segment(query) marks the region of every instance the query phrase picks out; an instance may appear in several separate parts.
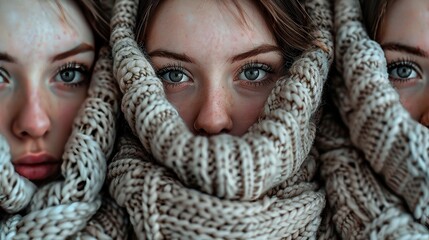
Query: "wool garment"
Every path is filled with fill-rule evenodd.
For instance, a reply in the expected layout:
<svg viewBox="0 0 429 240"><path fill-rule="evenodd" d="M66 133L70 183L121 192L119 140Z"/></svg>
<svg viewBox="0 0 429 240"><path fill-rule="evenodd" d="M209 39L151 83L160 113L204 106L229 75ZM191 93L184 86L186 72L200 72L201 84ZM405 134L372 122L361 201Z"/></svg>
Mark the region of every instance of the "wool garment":
<svg viewBox="0 0 429 240"><path fill-rule="evenodd" d="M369 38L362 22L362 15L358 0L335 0L336 69L328 90L332 103L328 103L316 139L316 145L321 156L321 174L326 184L327 200L336 229L343 239L429 239L428 227L429 223L429 131L426 127L413 120L400 103L399 95L390 84L384 54L379 44Z"/></svg>
<svg viewBox="0 0 429 240"><path fill-rule="evenodd" d="M128 220L124 211L102 190L107 170L107 160L111 154L116 135L116 122L119 109L119 89L112 75L112 61L110 55L110 48L105 47L100 50L99 57L94 68L88 92L88 96L75 119L72 132L65 147L61 169L62 178L39 187L37 187L14 171L8 145L5 139L0 134L0 240L17 239L126 239L128 234L127 230Z"/></svg>
<svg viewBox="0 0 429 240"><path fill-rule="evenodd" d="M213 136L196 136L190 132L176 110L167 100L160 80L136 41L134 31L139 0L117 0L113 10L111 44L114 63L113 72L123 94L121 108L129 128L123 127L118 142L118 151L109 165L108 178L110 193L119 205L126 208L136 237L142 239L329 239L333 231L329 229L329 223L323 223L323 232L318 231L322 220L322 214L325 204L325 195L314 179L318 164L318 153L313 147L323 86L333 59L333 22L330 2L326 0L306 0L305 5L317 29L311 33L315 38L314 43L292 65L287 75L278 80L267 101L259 120L241 137L224 134Z"/></svg>

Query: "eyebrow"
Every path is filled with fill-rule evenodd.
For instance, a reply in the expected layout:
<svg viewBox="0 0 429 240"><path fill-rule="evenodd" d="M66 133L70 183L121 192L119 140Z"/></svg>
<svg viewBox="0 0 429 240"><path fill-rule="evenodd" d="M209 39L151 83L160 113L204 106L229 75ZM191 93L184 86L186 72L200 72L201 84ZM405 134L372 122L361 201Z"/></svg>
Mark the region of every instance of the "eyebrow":
<svg viewBox="0 0 429 240"><path fill-rule="evenodd" d="M176 53L170 51L164 50L160 49L162 50L156 50L147 54L151 57L161 57L173 59L185 62L194 63L194 62L191 57L187 56L186 54L182 54Z"/></svg>
<svg viewBox="0 0 429 240"><path fill-rule="evenodd" d="M395 51L412 54L421 57L428 58L429 56L429 54L420 48L418 47L414 47L398 43L385 43L387 44L382 44L381 46L385 51L388 50Z"/></svg>
<svg viewBox="0 0 429 240"><path fill-rule="evenodd" d="M90 51L94 51L94 47L86 43L82 43L77 46L69 50L59 54L53 57L53 61L56 61L64 59L68 57L76 55L81 53Z"/></svg>
<svg viewBox="0 0 429 240"><path fill-rule="evenodd" d="M276 46L267 44L263 44L250 50L232 57L230 61L234 62L248 58L253 56L274 51L281 52L280 48ZM194 63L194 61L192 58L185 54L181 54L161 49L162 50L156 50L149 53L147 54L151 57L162 57L174 59L185 62Z"/></svg>
<svg viewBox="0 0 429 240"><path fill-rule="evenodd" d="M13 57L8 54L4 52L0 52L0 60L9 62L13 63L17 62L16 61Z"/></svg>
<svg viewBox="0 0 429 240"><path fill-rule="evenodd" d="M231 58L231 62L234 62L246 59L250 57L256 56L260 54L276 51L281 53L281 49L277 46L268 44L263 44L259 46L252 49L248 51L237 55Z"/></svg>

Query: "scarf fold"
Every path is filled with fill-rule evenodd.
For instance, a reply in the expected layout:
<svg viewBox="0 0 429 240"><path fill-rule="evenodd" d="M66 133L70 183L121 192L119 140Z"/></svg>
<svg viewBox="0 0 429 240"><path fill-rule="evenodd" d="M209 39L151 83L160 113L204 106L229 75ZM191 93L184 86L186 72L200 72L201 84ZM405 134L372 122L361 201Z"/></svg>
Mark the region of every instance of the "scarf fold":
<svg viewBox="0 0 429 240"><path fill-rule="evenodd" d="M316 39L315 44L298 58L289 70L289 75L278 80L266 103L259 121L252 126L244 136L236 137L224 134L210 137L194 136L188 129L176 110L166 99L162 83L137 43L133 32L139 0L117 0L113 10L111 43L113 55L113 72L123 93L122 110L129 126L119 138L119 150L109 167L108 179L111 194L119 205L126 208L138 239L203 239L212 238L235 239L239 238L250 239L264 238L269 239L315 239L321 219L321 213L325 204L324 194L313 180L317 167L317 151L312 150L317 121L318 109L323 87L332 59L333 50L332 29L332 17L329 1L313 0L306 3L309 14L317 25L317 30L312 33Z"/></svg>
<svg viewBox="0 0 429 240"><path fill-rule="evenodd" d="M110 57L110 49L103 48L94 68L88 95L75 120L70 138L66 144L61 171L63 179L49 183L39 188L15 172L12 164L8 145L4 138L0 136L0 207L8 213L0 215L0 239L62 239L66 238L81 239L125 239L127 234L125 213L108 197L101 193L107 169L107 159L111 153L116 134L116 120L119 109L119 91L112 75L112 61Z"/></svg>
<svg viewBox="0 0 429 240"><path fill-rule="evenodd" d="M409 114L401 105L398 94L390 84L384 54L378 43L369 39L362 23L360 6L357 0L337 0L335 7L336 52L337 76L332 79L332 97L337 109L329 108L323 118L317 142L321 154L322 164L322 175L325 179L328 201L334 210L333 219L339 232L346 239L429 239L429 207L429 132L427 128L413 120Z"/></svg>

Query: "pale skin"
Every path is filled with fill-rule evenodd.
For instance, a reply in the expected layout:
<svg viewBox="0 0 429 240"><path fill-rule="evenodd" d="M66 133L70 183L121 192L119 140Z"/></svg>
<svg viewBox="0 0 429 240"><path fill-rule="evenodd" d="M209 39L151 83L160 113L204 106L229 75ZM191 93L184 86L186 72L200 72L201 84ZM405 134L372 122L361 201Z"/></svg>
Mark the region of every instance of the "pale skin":
<svg viewBox="0 0 429 240"><path fill-rule="evenodd" d="M202 1L172 0L162 2L150 20L147 33L144 37L145 46L153 64L163 82L168 100L174 105L190 130L197 134L210 136L225 133L238 136L242 135L256 122L271 91L282 72L283 60L280 50L272 33L258 9L251 1L238 1L244 13L245 23L231 2L225 1L224 5L218 1Z"/></svg>
<svg viewBox="0 0 429 240"><path fill-rule="evenodd" d="M403 105L414 119L424 125L429 127L429 33L428 29L429 25L429 1L425 0L414 0L410 1L402 0L396 0L391 3L387 10L378 34L378 41L384 50L387 61L390 80L399 93L401 101Z"/></svg>
<svg viewBox="0 0 429 240"><path fill-rule="evenodd" d="M71 132L73 121L87 95L90 77L90 70L94 61L94 37L91 29L80 10L73 1L59 1L63 11L64 16L54 1L32 0L0 0L0 65L0 133L6 138L11 150L11 159L16 171L21 175L35 182L43 182L56 177L60 174L60 168L65 144L69 137Z"/></svg>

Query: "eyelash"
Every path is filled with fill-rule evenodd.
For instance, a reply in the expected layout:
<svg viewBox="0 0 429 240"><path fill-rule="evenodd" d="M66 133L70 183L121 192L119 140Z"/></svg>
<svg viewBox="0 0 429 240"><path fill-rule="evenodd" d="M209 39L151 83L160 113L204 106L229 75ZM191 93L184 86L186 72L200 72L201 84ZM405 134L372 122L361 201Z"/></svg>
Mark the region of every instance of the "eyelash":
<svg viewBox="0 0 429 240"><path fill-rule="evenodd" d="M390 73L392 70L392 69L403 66L409 67L418 74L419 78L421 76L420 72L420 68L418 64L414 63L416 62L408 58L404 58L402 59L394 60L387 64L387 69L390 79ZM394 80L392 81L404 82L410 80L408 79L396 78L391 80Z"/></svg>
<svg viewBox="0 0 429 240"><path fill-rule="evenodd" d="M61 83L68 87L75 88L73 87L78 87L86 83L90 73L89 69L86 65L75 62L69 62L59 67L61 68L59 68L57 71L54 76L56 76L54 78L62 72L68 70L72 70L80 72L80 74L82 74L85 79L76 83L67 83L65 82Z"/></svg>
<svg viewBox="0 0 429 240"><path fill-rule="evenodd" d="M262 63L258 61L249 61L240 67L236 73L233 81L240 81L245 82L246 85L257 86L266 85L270 84L273 80L272 78L268 76L261 80L254 81L250 81L242 80L237 77L246 70L254 68L259 69L264 71L268 74L274 74L275 70L270 65ZM157 72L158 77L162 79L162 75L170 71L180 71L189 78L191 78L184 67L179 63L173 63L160 68ZM167 81L163 81L167 86L172 87L177 87L181 85L181 83L171 83Z"/></svg>
<svg viewBox="0 0 429 240"><path fill-rule="evenodd" d="M190 77L186 70L181 63L175 63L171 64L168 64L159 69L156 73L159 78L162 79L163 79L162 75L170 71L179 71L181 72L189 78L191 78ZM186 82L175 83L173 83L166 81L162 81L164 82L162 83L171 88L177 87L184 83Z"/></svg>
<svg viewBox="0 0 429 240"><path fill-rule="evenodd" d="M236 76L234 80L239 81L245 82L246 85L257 86L261 86L270 84L275 79L271 78L273 77L267 76L263 79L255 81L250 81L242 80L238 79L238 76L246 70L254 68L259 69L264 71L268 74L274 74L275 72L274 68L270 65L256 61L249 61L240 67L238 71L235 75Z"/></svg>

